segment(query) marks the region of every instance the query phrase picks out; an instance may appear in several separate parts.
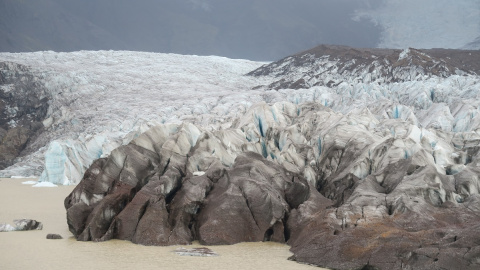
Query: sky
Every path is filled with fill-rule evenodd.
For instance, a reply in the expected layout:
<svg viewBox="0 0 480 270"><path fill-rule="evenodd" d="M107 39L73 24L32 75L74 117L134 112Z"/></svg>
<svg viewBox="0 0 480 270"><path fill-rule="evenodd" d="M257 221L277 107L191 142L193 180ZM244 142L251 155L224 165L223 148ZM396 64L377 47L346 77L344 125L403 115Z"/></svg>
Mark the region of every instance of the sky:
<svg viewBox="0 0 480 270"><path fill-rule="evenodd" d="M294 53L306 50L320 44L335 44L355 47L422 48L480 48L480 0L266 0L64 0L0 0L0 52L17 52L47 50L60 51L93 50L125 50L220 56L265 61L273 61Z"/></svg>

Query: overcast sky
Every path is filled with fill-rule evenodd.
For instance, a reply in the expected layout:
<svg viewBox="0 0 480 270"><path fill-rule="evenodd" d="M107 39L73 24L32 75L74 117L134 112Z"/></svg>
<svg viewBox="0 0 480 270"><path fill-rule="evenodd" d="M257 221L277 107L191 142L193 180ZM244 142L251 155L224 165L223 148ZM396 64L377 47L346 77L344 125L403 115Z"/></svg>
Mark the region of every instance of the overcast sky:
<svg viewBox="0 0 480 270"><path fill-rule="evenodd" d="M425 48L439 47L450 48L476 47L480 42L474 43L480 36L480 0L267 0L75 0L0 0L0 51L10 52L48 50L63 51L114 49L222 56L258 60L274 60L322 44L336 44L356 47Z"/></svg>

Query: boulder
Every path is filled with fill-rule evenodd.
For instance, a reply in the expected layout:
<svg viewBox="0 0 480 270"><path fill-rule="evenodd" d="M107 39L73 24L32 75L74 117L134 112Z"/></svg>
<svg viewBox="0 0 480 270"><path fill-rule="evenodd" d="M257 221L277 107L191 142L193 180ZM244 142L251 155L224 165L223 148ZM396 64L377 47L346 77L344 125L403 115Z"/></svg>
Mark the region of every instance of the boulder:
<svg viewBox="0 0 480 270"><path fill-rule="evenodd" d="M61 235L57 234L47 234L46 239L53 239L51 240L63 239L63 237Z"/></svg>

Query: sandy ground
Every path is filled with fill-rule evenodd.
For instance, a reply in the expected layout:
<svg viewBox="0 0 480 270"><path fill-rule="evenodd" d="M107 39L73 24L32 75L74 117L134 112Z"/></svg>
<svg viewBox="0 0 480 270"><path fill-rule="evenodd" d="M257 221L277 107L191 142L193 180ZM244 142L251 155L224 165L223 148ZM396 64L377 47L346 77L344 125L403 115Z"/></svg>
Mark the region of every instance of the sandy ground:
<svg viewBox="0 0 480 270"><path fill-rule="evenodd" d="M64 198L73 190L73 186L45 187L36 188L21 183L30 179L0 179L0 223L7 223L12 224L14 219L25 218L35 219L43 223L43 230L19 232L0 232L0 270L13 269L114 269L231 269L322 269L289 261L286 259L292 254L288 251L288 246L276 243L243 243L231 246L217 246L209 247L221 256L215 257L198 257L180 256L172 252L179 246L163 247L150 247L133 244L129 242L116 240L99 243L76 241L68 230L66 222L66 214L63 204ZM56 233L62 235L65 239L57 240L46 240L47 233ZM186 248L201 246L197 244Z"/></svg>

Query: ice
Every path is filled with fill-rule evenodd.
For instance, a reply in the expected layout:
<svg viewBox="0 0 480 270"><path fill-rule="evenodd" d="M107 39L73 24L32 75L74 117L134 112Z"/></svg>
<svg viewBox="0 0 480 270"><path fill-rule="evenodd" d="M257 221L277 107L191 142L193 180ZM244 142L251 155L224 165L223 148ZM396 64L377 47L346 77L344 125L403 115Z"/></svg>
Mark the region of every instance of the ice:
<svg viewBox="0 0 480 270"><path fill-rule="evenodd" d="M16 229L16 228L9 224L1 223L0 224L0 232L6 232L15 231Z"/></svg>
<svg viewBox="0 0 480 270"><path fill-rule="evenodd" d="M64 150L59 142L55 141L50 144L48 149L45 154L45 169L40 178L38 182L49 182L57 184L62 184L68 181L67 177L65 174L65 164L67 160L67 157Z"/></svg>
<svg viewBox="0 0 480 270"><path fill-rule="evenodd" d="M58 187L58 186L50 182L40 182L36 184L31 187Z"/></svg>
<svg viewBox="0 0 480 270"><path fill-rule="evenodd" d="M37 181L24 181L26 182L22 182L22 184L27 185L34 185L38 183Z"/></svg>
<svg viewBox="0 0 480 270"><path fill-rule="evenodd" d="M70 140L62 141L54 141L49 145L48 149L45 153L45 168L39 179L39 182L49 182L62 185L75 184L77 179L81 178L86 168L90 165L92 161L101 157L107 147L108 153L120 144L109 145L105 136L99 135L88 138L90 139L81 138L77 141Z"/></svg>
<svg viewBox="0 0 480 270"><path fill-rule="evenodd" d="M410 49L408 48L404 49L400 54L398 60L399 61L404 59L407 58L408 54L410 53Z"/></svg>

